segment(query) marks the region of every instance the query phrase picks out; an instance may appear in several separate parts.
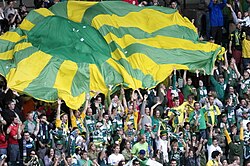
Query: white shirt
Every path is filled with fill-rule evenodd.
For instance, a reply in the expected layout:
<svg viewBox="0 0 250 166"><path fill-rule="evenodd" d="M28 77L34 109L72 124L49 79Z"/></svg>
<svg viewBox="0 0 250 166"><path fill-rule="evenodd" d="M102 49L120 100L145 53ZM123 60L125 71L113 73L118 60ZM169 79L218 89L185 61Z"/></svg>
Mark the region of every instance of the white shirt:
<svg viewBox="0 0 250 166"><path fill-rule="evenodd" d="M125 160L123 155L121 154L115 155L117 154L112 153L114 154L111 154L108 158L108 163L111 165L118 165L118 164L121 160Z"/></svg>
<svg viewBox="0 0 250 166"><path fill-rule="evenodd" d="M211 158L212 152L217 150L218 151L222 154L223 154L223 153L220 147L219 146L215 147L212 143L211 145L207 145L208 155L208 160L212 160L212 156Z"/></svg>
<svg viewBox="0 0 250 166"><path fill-rule="evenodd" d="M157 141L156 139L156 143L157 149L162 151L163 153L163 155L164 161L169 162L168 157L168 141L166 140L162 140L160 137Z"/></svg>

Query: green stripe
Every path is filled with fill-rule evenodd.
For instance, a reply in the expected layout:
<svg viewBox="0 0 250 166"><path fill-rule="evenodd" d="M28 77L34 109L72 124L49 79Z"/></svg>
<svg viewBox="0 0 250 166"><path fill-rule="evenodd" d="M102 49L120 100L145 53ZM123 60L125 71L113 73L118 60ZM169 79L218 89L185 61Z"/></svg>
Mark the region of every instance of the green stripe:
<svg viewBox="0 0 250 166"><path fill-rule="evenodd" d="M208 74L211 71L212 65L210 65L214 63L213 58L216 58L218 53L221 48L219 48L215 51L208 52L204 52L199 50L195 51L182 49L165 49L152 47L147 45L139 44L138 43L132 44L127 47L123 49L121 47L117 46L118 44L113 41L114 42L110 43L110 47L112 48L112 53L116 47L124 53L126 57L128 57L133 54L136 53L141 53L146 55L154 61L155 63L160 64L178 64L187 65L191 70L204 68Z"/></svg>
<svg viewBox="0 0 250 166"><path fill-rule="evenodd" d="M107 85L116 85L121 83L124 82L123 78L120 73L119 73L115 70L114 69L111 65L106 62L104 62L101 66L97 66L104 79L104 81L107 87L109 86Z"/></svg>
<svg viewBox="0 0 250 166"><path fill-rule="evenodd" d="M86 23L90 25L91 25L92 20L98 15L103 14L114 15L121 16L121 17L131 13L131 11L135 12L139 12L145 9L149 8L149 7L140 7L124 2L116 1L112 1L110 2L100 2L86 10L86 11L82 20L82 22ZM164 11L164 13L169 14L176 12L177 11L167 8L161 9L158 7L150 7L151 8L149 9L154 9L160 11Z"/></svg>
<svg viewBox="0 0 250 166"><path fill-rule="evenodd" d="M44 69L42 71L39 76L30 83L28 87L24 89L24 92L36 98L45 100L50 101L54 101L58 99L58 93L57 89L53 88L57 74L61 64L63 63L63 59L62 61L61 59L52 57L52 58L48 63Z"/></svg>
<svg viewBox="0 0 250 166"><path fill-rule="evenodd" d="M7 51L13 49L16 43L15 43L5 40L0 39L0 47L1 45L0 49L0 53L6 52Z"/></svg>
<svg viewBox="0 0 250 166"><path fill-rule="evenodd" d="M121 59L117 62L119 63L123 66L130 75L134 78L141 81L142 82L142 86L146 88L146 87L148 88L153 86L156 85L157 81L156 83L151 75L144 75L140 69L133 69L131 65L128 61L124 59Z"/></svg>
<svg viewBox="0 0 250 166"><path fill-rule="evenodd" d="M117 28L112 26L107 25L103 25L98 31L104 36L105 36L110 32L111 32L119 38L122 38L123 36L128 34L132 36L137 39L152 38L158 36L164 36L178 38L190 40L197 40L198 38L198 37L197 33L190 29L186 27L177 25L168 26L151 33L146 32L138 28L134 27L121 27Z"/></svg>
<svg viewBox="0 0 250 166"><path fill-rule="evenodd" d="M9 73L10 69L14 68L16 66L14 65L13 64L12 60L0 60L0 74L4 76L5 78L8 73Z"/></svg>
<svg viewBox="0 0 250 166"><path fill-rule="evenodd" d="M13 64L17 64L24 59L30 56L34 53L38 51L38 49L32 46L29 47L24 49L17 52L16 51L14 55L14 59L15 63Z"/></svg>
<svg viewBox="0 0 250 166"><path fill-rule="evenodd" d="M36 25L37 24L41 22L41 20L42 22L45 17L38 13L34 10L32 10L29 15L26 15L28 16L24 18Z"/></svg>
<svg viewBox="0 0 250 166"><path fill-rule="evenodd" d="M78 69L76 73L72 82L71 91L73 97L78 96L82 93L85 92L89 92L90 90L89 86L90 84L90 76L89 65L87 64L79 63L81 64L76 64L78 65Z"/></svg>
<svg viewBox="0 0 250 166"><path fill-rule="evenodd" d="M56 15L61 17L68 18L67 9L67 2L60 2L62 3L57 3L48 9L50 10L50 11Z"/></svg>

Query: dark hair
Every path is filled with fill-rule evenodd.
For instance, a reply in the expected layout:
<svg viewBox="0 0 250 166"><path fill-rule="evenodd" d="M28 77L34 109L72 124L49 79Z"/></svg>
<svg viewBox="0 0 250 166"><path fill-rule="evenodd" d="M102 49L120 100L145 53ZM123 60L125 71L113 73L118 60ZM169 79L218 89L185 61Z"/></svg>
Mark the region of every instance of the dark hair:
<svg viewBox="0 0 250 166"><path fill-rule="evenodd" d="M200 103L196 101L195 103L194 101L194 108L196 104L199 104L200 106Z"/></svg>
<svg viewBox="0 0 250 166"><path fill-rule="evenodd" d="M171 159L170 163L174 162L173 161L177 162L177 160L175 159Z"/></svg>
<svg viewBox="0 0 250 166"><path fill-rule="evenodd" d="M216 150L217 151L213 151L211 157L214 159L221 154L220 153L220 152Z"/></svg>
<svg viewBox="0 0 250 166"><path fill-rule="evenodd" d="M55 153L55 152L56 151L52 148L48 148L46 152L46 155L50 158L51 157L50 154L51 149L53 149L54 151L54 155ZM54 158L55 155L53 157Z"/></svg>
<svg viewBox="0 0 250 166"><path fill-rule="evenodd" d="M135 164L136 162L140 162L138 161L140 160L137 159L133 160L132 164Z"/></svg>

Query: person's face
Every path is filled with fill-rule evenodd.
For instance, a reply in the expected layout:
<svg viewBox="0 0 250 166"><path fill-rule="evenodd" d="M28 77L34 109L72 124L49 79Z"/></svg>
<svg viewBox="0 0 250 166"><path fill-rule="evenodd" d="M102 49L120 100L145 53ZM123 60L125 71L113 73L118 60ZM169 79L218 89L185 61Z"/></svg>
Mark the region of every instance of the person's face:
<svg viewBox="0 0 250 166"><path fill-rule="evenodd" d="M74 113L76 118L79 118L80 115L80 111L76 110L75 113Z"/></svg>
<svg viewBox="0 0 250 166"><path fill-rule="evenodd" d="M193 102L193 97L189 96L188 98L188 102L191 103Z"/></svg>
<svg viewBox="0 0 250 166"><path fill-rule="evenodd" d="M194 155L192 150L190 150L189 153L189 157L193 158Z"/></svg>
<svg viewBox="0 0 250 166"><path fill-rule="evenodd" d="M236 163L239 165L240 165L240 157L237 157Z"/></svg>
<svg viewBox="0 0 250 166"><path fill-rule="evenodd" d="M70 157L67 158L67 162L70 166L72 163L72 158Z"/></svg>
<svg viewBox="0 0 250 166"><path fill-rule="evenodd" d="M130 105L128 109L129 113L133 113L133 105Z"/></svg>
<svg viewBox="0 0 250 166"><path fill-rule="evenodd" d="M98 97L97 102L100 103L102 102L102 98L100 97Z"/></svg>
<svg viewBox="0 0 250 166"><path fill-rule="evenodd" d="M126 148L129 149L131 148L131 145L128 141L126 144Z"/></svg>
<svg viewBox="0 0 250 166"><path fill-rule="evenodd" d="M199 80L199 86L202 87L203 87L203 81L201 80Z"/></svg>
<svg viewBox="0 0 250 166"><path fill-rule="evenodd" d="M243 74L244 78L244 79L248 79L249 77L249 73L246 71L245 70Z"/></svg>
<svg viewBox="0 0 250 166"><path fill-rule="evenodd" d="M14 119L14 123L17 124L19 123L19 121L17 117L15 118Z"/></svg>
<svg viewBox="0 0 250 166"><path fill-rule="evenodd" d="M177 162L175 161L171 161L171 164L169 165L173 166L177 166Z"/></svg>
<svg viewBox="0 0 250 166"><path fill-rule="evenodd" d="M47 119L47 117L46 116L42 116L41 119L41 121L46 121Z"/></svg>
<svg viewBox="0 0 250 166"><path fill-rule="evenodd" d="M173 150L176 151L178 150L178 143L174 143L173 146Z"/></svg>
<svg viewBox="0 0 250 166"><path fill-rule="evenodd" d="M179 106L180 103L178 99L176 100L175 101L175 106Z"/></svg>
<svg viewBox="0 0 250 166"><path fill-rule="evenodd" d="M190 85L192 84L192 80L189 78L188 77L187 84Z"/></svg>
<svg viewBox="0 0 250 166"><path fill-rule="evenodd" d="M244 17L246 17L250 14L248 12L244 12Z"/></svg>
<svg viewBox="0 0 250 166"><path fill-rule="evenodd" d="M229 87L229 91L230 93L234 93L234 88L233 87Z"/></svg>
<svg viewBox="0 0 250 166"><path fill-rule="evenodd" d="M189 131L190 129L190 125L188 123L185 127L185 129Z"/></svg>
<svg viewBox="0 0 250 166"><path fill-rule="evenodd" d="M104 115L104 118L107 122L109 119L109 115Z"/></svg>
<svg viewBox="0 0 250 166"><path fill-rule="evenodd" d="M82 154L82 158L85 160L87 160L88 156L87 157L87 152L85 152Z"/></svg>
<svg viewBox="0 0 250 166"><path fill-rule="evenodd" d="M62 120L63 122L67 122L68 120L68 116L66 114L62 116Z"/></svg>
<svg viewBox="0 0 250 166"><path fill-rule="evenodd" d="M247 104L246 100L241 100L241 104L244 108L245 106L246 108Z"/></svg>
<svg viewBox="0 0 250 166"><path fill-rule="evenodd" d="M88 108L87 113L88 116L92 116L92 109L90 108Z"/></svg>
<svg viewBox="0 0 250 166"><path fill-rule="evenodd" d="M201 104L197 103L195 105L195 110L199 110L200 109L200 105Z"/></svg>
<svg viewBox="0 0 250 166"><path fill-rule="evenodd" d="M213 145L216 146L218 145L218 141L216 140L217 139L213 140Z"/></svg>
<svg viewBox="0 0 250 166"><path fill-rule="evenodd" d="M54 149L50 149L50 156L53 156L54 154Z"/></svg>
<svg viewBox="0 0 250 166"><path fill-rule="evenodd" d="M141 138L140 142L143 143L147 142L146 141L146 136L144 134Z"/></svg>
<svg viewBox="0 0 250 166"><path fill-rule="evenodd" d="M30 134L28 133L24 133L24 138L27 142L30 138Z"/></svg>
<svg viewBox="0 0 250 166"><path fill-rule="evenodd" d="M171 4L171 8L176 9L177 7L177 3L176 2L172 2Z"/></svg>
<svg viewBox="0 0 250 166"><path fill-rule="evenodd" d="M224 166L228 166L227 160L223 160L222 165Z"/></svg>
<svg viewBox="0 0 250 166"><path fill-rule="evenodd" d="M91 148L94 152L96 149L95 145L93 144L91 147Z"/></svg>
<svg viewBox="0 0 250 166"><path fill-rule="evenodd" d="M220 77L219 80L220 83L224 83L224 78L222 77Z"/></svg>
<svg viewBox="0 0 250 166"><path fill-rule="evenodd" d="M214 97L209 97L209 103L212 104L214 103Z"/></svg>
<svg viewBox="0 0 250 166"><path fill-rule="evenodd" d="M133 124L129 124L128 127L129 129L133 129Z"/></svg>
<svg viewBox="0 0 250 166"><path fill-rule="evenodd" d="M10 2L10 8L13 8L14 6L13 2Z"/></svg>
<svg viewBox="0 0 250 166"><path fill-rule="evenodd" d="M156 117L159 118L160 116L160 111L158 109L156 112Z"/></svg>
<svg viewBox="0 0 250 166"><path fill-rule="evenodd" d="M33 114L31 113L29 113L27 119L29 120L33 120Z"/></svg>
<svg viewBox="0 0 250 166"><path fill-rule="evenodd" d="M113 152L118 153L120 152L120 148L121 147L117 146L115 147L115 151Z"/></svg>
<svg viewBox="0 0 250 166"><path fill-rule="evenodd" d="M14 102L10 102L12 103L8 104L8 106L10 110L14 110L15 108L15 103Z"/></svg>
<svg viewBox="0 0 250 166"><path fill-rule="evenodd" d="M237 12L237 16L238 18L242 18L242 13L241 12Z"/></svg>

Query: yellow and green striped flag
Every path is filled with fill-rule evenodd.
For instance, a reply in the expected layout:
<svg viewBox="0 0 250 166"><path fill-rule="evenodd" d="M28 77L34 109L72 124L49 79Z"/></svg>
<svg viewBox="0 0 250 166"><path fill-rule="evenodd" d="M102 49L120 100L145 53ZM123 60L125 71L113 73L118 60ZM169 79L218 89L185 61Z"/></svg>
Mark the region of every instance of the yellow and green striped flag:
<svg viewBox="0 0 250 166"><path fill-rule="evenodd" d="M221 55L224 51L221 46L205 42L199 42L196 29L190 21L183 17L175 10L162 7L139 7L123 2L91 2L69 1L67 2L59 3L48 9L43 8L31 11L18 28L13 31L5 33L0 39L0 73L7 79L8 85L12 89L19 91L45 101L54 101L58 98L63 99L70 108L77 109L81 106L85 99L85 95L91 90L101 91L102 93L107 94L109 85L118 85L122 84L127 88L150 88L155 86L169 76L174 68L189 70L203 69L209 74L218 55Z"/></svg>

